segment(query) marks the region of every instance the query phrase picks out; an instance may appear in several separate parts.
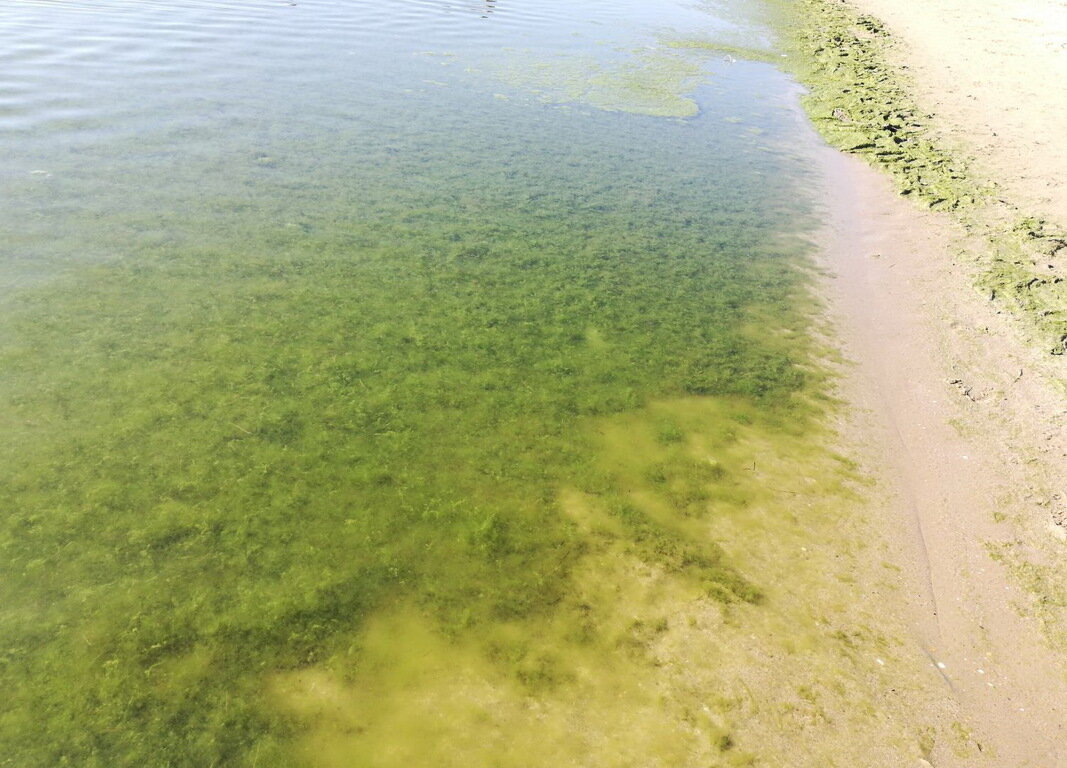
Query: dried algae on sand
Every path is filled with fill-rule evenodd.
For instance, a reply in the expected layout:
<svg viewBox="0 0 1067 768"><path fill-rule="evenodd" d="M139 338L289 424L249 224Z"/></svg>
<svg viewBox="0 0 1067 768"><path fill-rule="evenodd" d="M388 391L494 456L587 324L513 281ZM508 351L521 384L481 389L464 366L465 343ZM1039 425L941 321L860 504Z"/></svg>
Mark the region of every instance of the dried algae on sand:
<svg viewBox="0 0 1067 768"><path fill-rule="evenodd" d="M789 21L785 37L793 54L785 62L811 91L802 101L818 131L835 147L860 155L892 175L900 192L932 208L949 211L973 240L959 248L958 258L976 270L976 281L991 298L1020 316L1033 341L1055 356L1067 353L1067 286L1063 256L1067 254L1067 223L1046 221L1002 196L996 181L976 173L968 147L939 130L932 117L916 101L908 73L889 59L888 51L899 44L876 17L863 13L846 0L804 0L781 9Z"/></svg>

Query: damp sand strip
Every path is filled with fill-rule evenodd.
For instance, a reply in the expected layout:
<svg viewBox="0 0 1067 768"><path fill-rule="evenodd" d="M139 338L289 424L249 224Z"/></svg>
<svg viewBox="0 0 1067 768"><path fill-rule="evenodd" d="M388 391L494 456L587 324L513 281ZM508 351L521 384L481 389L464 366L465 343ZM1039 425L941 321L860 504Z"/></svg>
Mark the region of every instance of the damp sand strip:
<svg viewBox="0 0 1067 768"><path fill-rule="evenodd" d="M1060 249L1054 225L1028 216L992 194L993 179L975 183L974 162L962 163L913 103L910 82L885 61L892 41L880 22L843 4L815 2L800 38L815 63L803 73L813 91L805 105L826 139L887 172L904 198L923 202L919 207L886 197L881 180L836 158L830 188L840 229L826 238L835 254L829 265L840 277L830 288L868 389L857 397L885 423L883 461L901 489L892 514L912 535L916 592L928 595L915 620L920 636L957 691L962 721L976 724L971 742L1008 763L1063 760L1061 703L1064 699L1063 579L1054 564L1062 559L1062 535L1056 534L1057 483L1067 472L1062 437L1063 396L1061 287L1048 263ZM966 758L946 755L947 765Z"/></svg>

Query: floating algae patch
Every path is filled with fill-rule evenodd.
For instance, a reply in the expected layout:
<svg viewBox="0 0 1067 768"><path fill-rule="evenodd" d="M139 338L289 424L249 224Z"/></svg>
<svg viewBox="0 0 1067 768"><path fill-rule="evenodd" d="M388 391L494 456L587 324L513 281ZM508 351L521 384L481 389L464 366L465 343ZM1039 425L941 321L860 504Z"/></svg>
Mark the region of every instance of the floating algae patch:
<svg viewBox="0 0 1067 768"><path fill-rule="evenodd" d="M700 109L691 94L703 79L703 68L699 59L664 51L639 51L626 55L606 58L566 55L545 60L516 54L498 74L501 79L512 87L529 90L546 102L583 104L603 110L661 117L686 118L696 115Z"/></svg>
<svg viewBox="0 0 1067 768"><path fill-rule="evenodd" d="M750 61L778 63L782 55L769 50L722 43L710 37L680 38L664 35L641 49L621 50L602 56L558 54L548 58L539 57L531 52L509 52L505 57L507 64L490 69L508 85L534 93L545 102L560 104L580 104L609 111L661 117L691 118L701 111L694 96L695 90L709 80L708 64L716 60L733 57Z"/></svg>
<svg viewBox="0 0 1067 768"><path fill-rule="evenodd" d="M702 53L710 56L727 57L774 64L779 64L784 55L771 49L741 46L720 42L712 39L700 38L679 39L668 38L663 42L667 48Z"/></svg>
<svg viewBox="0 0 1067 768"><path fill-rule="evenodd" d="M510 46L478 52L472 58L472 71L497 77L516 89L533 92L549 104L580 104L603 110L660 117L691 118L700 112L696 90L708 80L708 61L733 53L750 60L772 60L769 20L761 3L726 3L702 2L657 4L654 8L640 3L619 3L603 6L594 17L569 8L563 13L574 14L573 24L529 41L521 47Z"/></svg>

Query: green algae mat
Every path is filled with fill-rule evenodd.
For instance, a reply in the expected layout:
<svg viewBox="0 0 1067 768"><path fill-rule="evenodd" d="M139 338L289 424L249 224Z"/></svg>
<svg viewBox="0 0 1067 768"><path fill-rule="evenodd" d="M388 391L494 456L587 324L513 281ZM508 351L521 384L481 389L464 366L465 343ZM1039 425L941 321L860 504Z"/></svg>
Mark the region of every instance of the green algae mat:
<svg viewBox="0 0 1067 768"><path fill-rule="evenodd" d="M16 3L2 10L11 98L0 118L2 260L0 264L0 682L0 766L667 765L750 764L760 750L788 756L791 723L831 724L825 712L870 693L852 686L851 665L872 663L858 648L894 653L870 615L849 624L802 611L842 561L800 546L810 532L840 530L855 468L828 449L819 417L829 407L804 263L811 222L793 85L770 65L766 31L708 8L671 7L654 22L640 5L522 8L493 3L410 3L390 11L364 3ZM731 673L771 657L755 632L798 653L797 681L746 700L750 682ZM739 721L765 723L761 747L734 730ZM844 656L840 665L808 652L826 642ZM783 702L770 720L757 712L762 698Z"/></svg>

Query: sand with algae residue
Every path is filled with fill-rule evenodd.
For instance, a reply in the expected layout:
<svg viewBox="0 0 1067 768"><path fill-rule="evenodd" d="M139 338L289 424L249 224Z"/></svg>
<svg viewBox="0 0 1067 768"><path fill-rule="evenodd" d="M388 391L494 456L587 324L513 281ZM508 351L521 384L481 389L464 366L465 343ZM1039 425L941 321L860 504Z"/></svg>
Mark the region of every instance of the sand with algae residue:
<svg viewBox="0 0 1067 768"><path fill-rule="evenodd" d="M797 5L788 39L794 54L787 60L810 91L804 102L814 124L832 145L861 156L893 175L900 193L936 210L949 211L970 237L960 249L974 280L998 305L1025 318L1021 327L1033 342L1055 355L1067 353L1067 218L1060 186L1067 162L1063 142L1047 135L1049 123L1022 137L1018 132L1002 137L994 127L1003 121L1040 125L1050 113L1063 112L1061 91L1035 92L1033 82L1059 82L1054 73L1063 68L1062 52L1050 46L1023 44L1018 18L1004 27L1012 31L1007 46L995 36L990 22L1007 14L1009 4L999 3L977 15L973 26L952 27L953 12L939 5L915 12L899 10L890 15L906 33L903 38L877 14L891 5L877 2L852 4L835 0L805 0ZM925 39L940 34L948 47L963 46L971 53L961 59L970 71L1000 72L1006 60L1008 75L988 74L975 80L976 100L955 74L948 74L950 56L935 67L928 59L945 53ZM954 106L978 101L985 103L985 123L969 115L972 108L955 110ZM994 125L980 142L974 136L975 126ZM925 55L908 33L927 43ZM1014 51L1025 51L1025 63L1018 62ZM940 67L941 75L927 73Z"/></svg>

